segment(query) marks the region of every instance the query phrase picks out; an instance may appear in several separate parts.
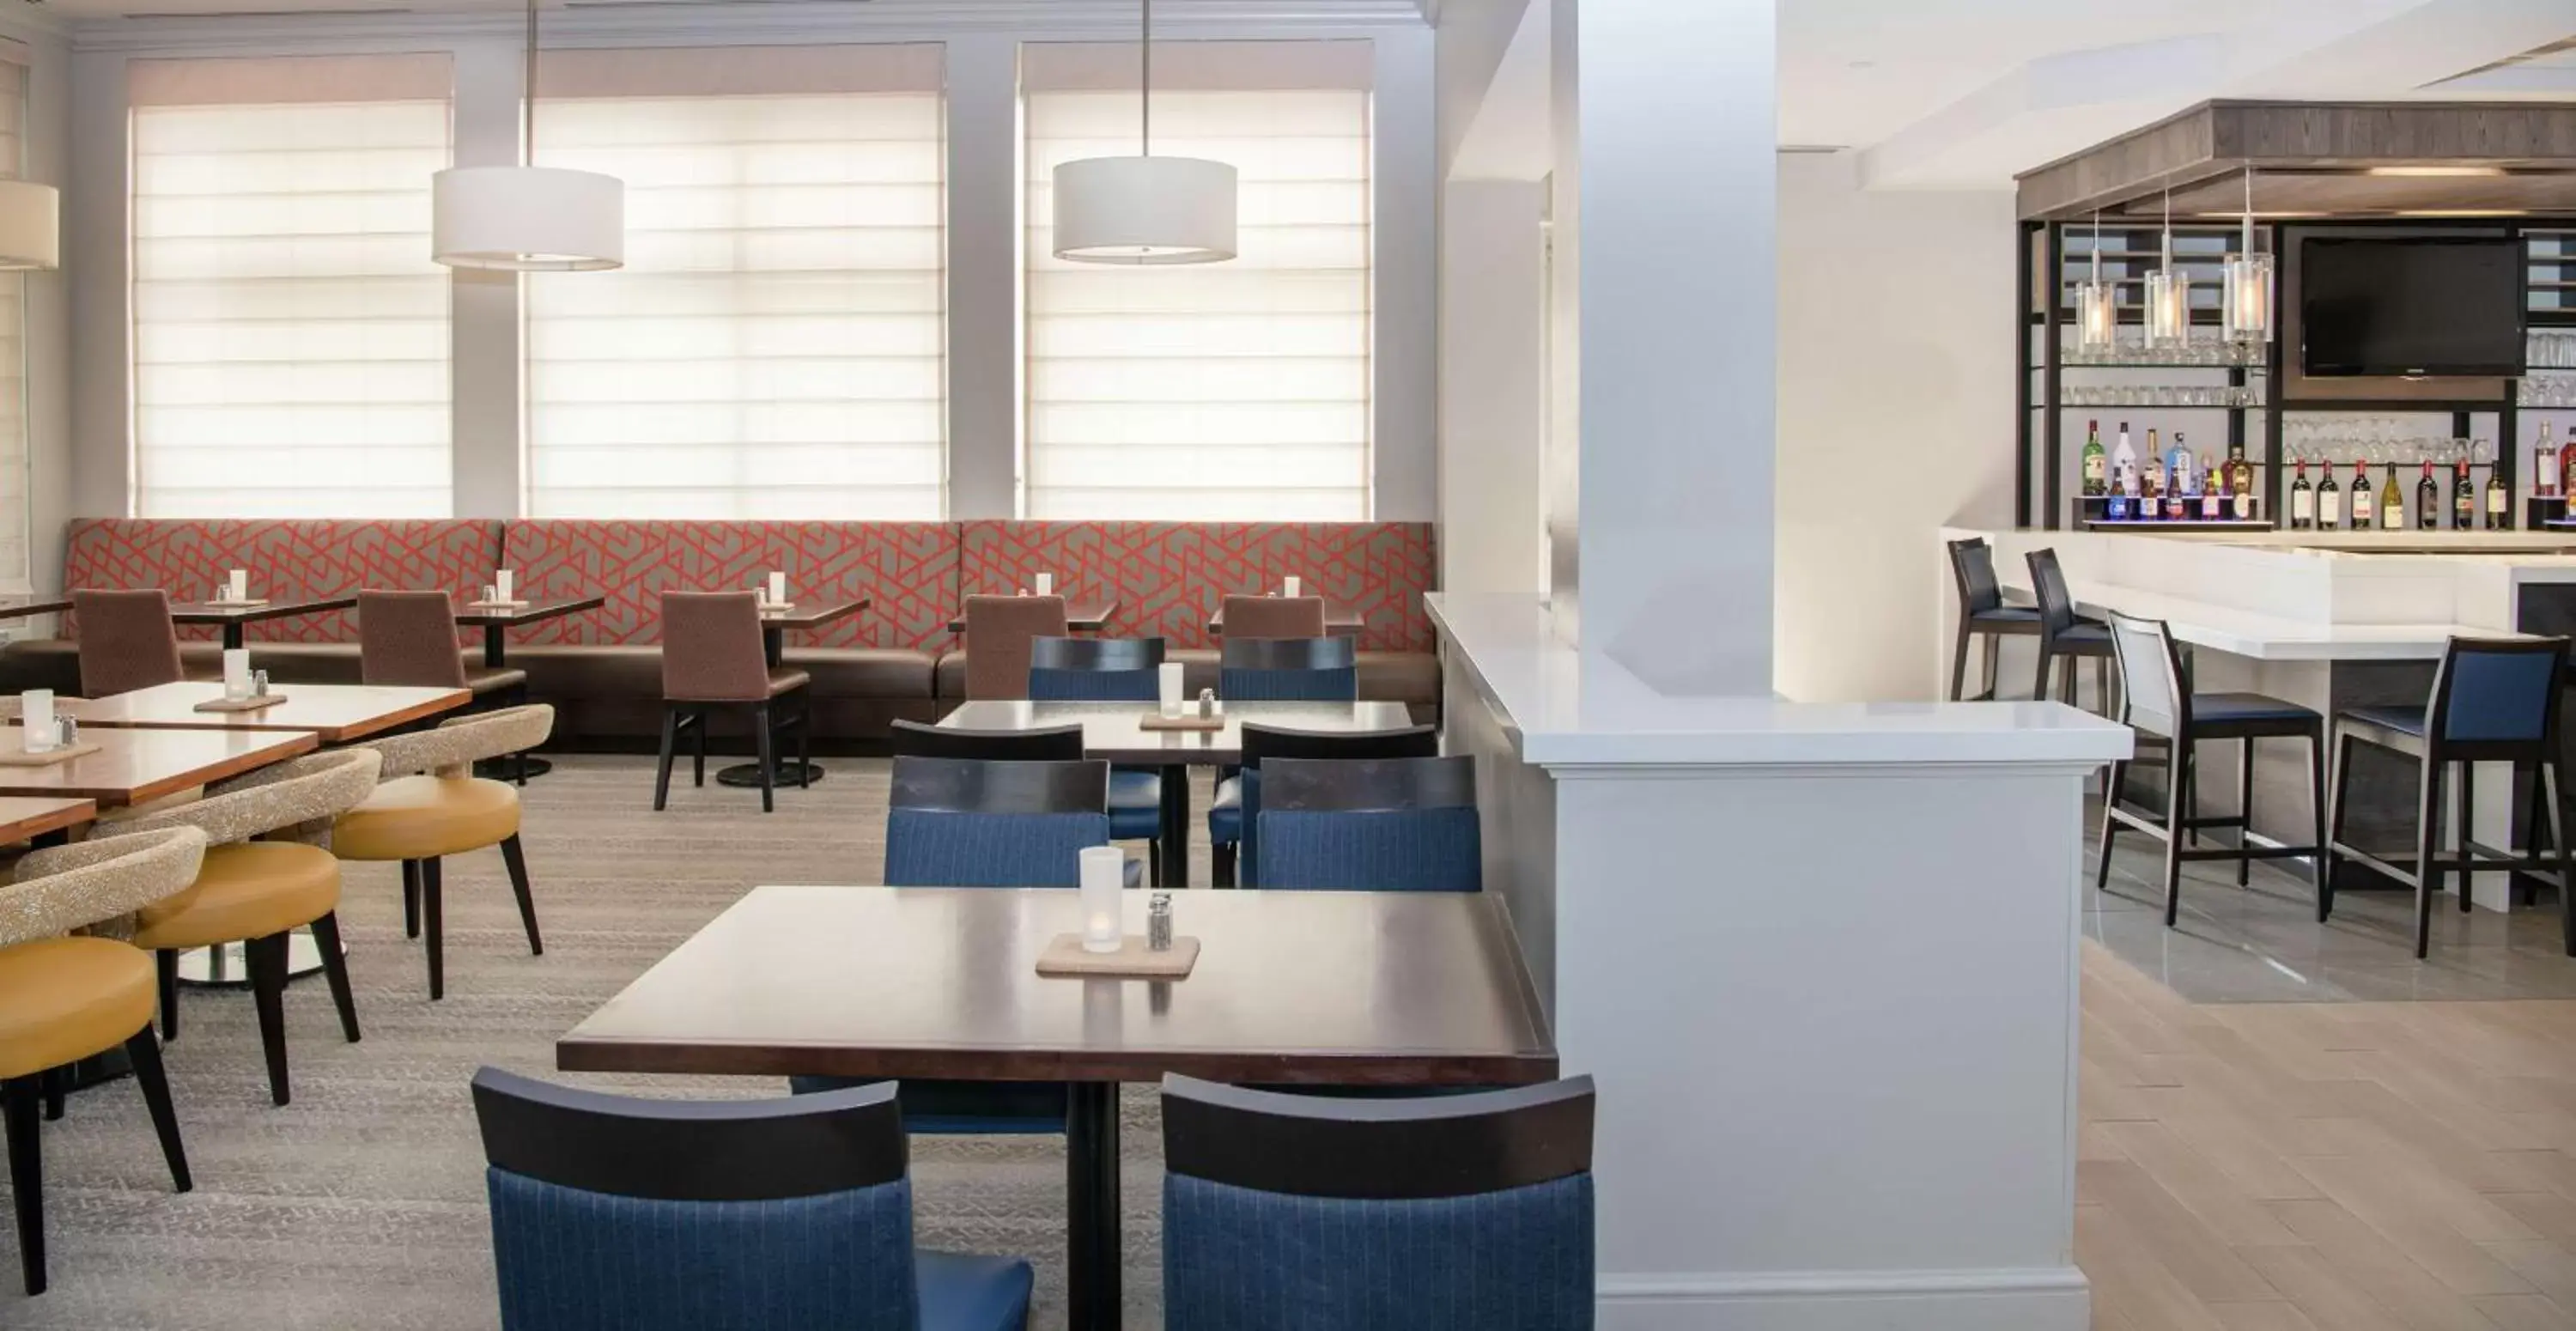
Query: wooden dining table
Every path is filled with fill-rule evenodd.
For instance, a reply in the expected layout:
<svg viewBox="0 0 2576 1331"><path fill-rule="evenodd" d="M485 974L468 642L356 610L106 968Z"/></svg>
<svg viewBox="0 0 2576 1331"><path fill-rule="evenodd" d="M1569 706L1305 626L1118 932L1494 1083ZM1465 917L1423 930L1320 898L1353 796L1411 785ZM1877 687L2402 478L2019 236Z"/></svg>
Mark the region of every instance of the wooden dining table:
<svg viewBox="0 0 2576 1331"><path fill-rule="evenodd" d="M200 703L220 700L224 695L220 681L181 680L97 699L58 699L55 712L76 718L83 727L213 730L287 730L315 732L325 744L344 744L467 706L474 696L463 688L316 684L275 685L272 691L284 699L270 707L252 711L207 712L195 710Z"/></svg>
<svg viewBox="0 0 2576 1331"><path fill-rule="evenodd" d="M1246 721L1288 729L1338 733L1376 732L1408 728L1413 724L1408 706L1399 702L1368 701L1343 703L1248 700L1224 705L1223 727L1212 731L1147 730L1142 723L1158 706L1128 702L1036 702L1025 700L978 700L963 703L938 721L940 727L982 731L1046 729L1077 723L1083 727L1085 758L1129 766L1170 768L1161 784L1162 803L1158 837L1163 841L1161 887L1187 887L1187 848L1191 832L1188 781L1181 779L1187 766L1238 766L1242 760L1241 724Z"/></svg>
<svg viewBox="0 0 2576 1331"><path fill-rule="evenodd" d="M45 766L0 766L0 795L94 800L103 809L139 804L242 774L319 748L321 736L309 730L99 728L82 728L80 743L98 745L98 751ZM23 748L23 732L14 722L0 733L0 744Z"/></svg>
<svg viewBox="0 0 2576 1331"><path fill-rule="evenodd" d="M71 828L92 822L98 809L95 801L85 798L0 796L0 843L15 843L54 839Z"/></svg>
<svg viewBox="0 0 2576 1331"><path fill-rule="evenodd" d="M355 595L280 597L249 604L230 604L199 602L176 602L170 607L172 622L182 625L201 626L211 625L220 627L222 645L227 649L241 648L245 641L244 629L248 623L347 609L357 604Z"/></svg>
<svg viewBox="0 0 2576 1331"><path fill-rule="evenodd" d="M1359 633L1366 626L1365 615L1348 607L1328 602L1325 609L1325 627L1327 635L1349 635ZM1208 620L1207 629L1210 634L1221 636L1224 632L1224 614L1221 606Z"/></svg>
<svg viewBox="0 0 2576 1331"><path fill-rule="evenodd" d="M756 887L557 1042L557 1064L563 1071L1068 1082L1068 1222L1071 1327L1094 1331L1120 1323L1118 1085L1177 1073L1225 1082L1275 1085L1437 1087L1521 1085L1554 1079L1559 1065L1546 1018L1514 932L1497 899L1480 893L1243 891L1174 894L1173 930L1202 944L1193 973L1180 981L1040 977L1034 965L1051 938L1081 929L1078 894L1068 889ZM1126 929L1144 932L1148 894L1126 894Z"/></svg>

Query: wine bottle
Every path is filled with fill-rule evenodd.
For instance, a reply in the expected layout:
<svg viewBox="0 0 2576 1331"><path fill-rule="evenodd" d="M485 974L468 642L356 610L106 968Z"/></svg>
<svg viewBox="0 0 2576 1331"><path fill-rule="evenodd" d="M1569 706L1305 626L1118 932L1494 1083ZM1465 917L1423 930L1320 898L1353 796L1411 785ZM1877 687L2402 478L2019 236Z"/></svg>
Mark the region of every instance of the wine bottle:
<svg viewBox="0 0 2576 1331"><path fill-rule="evenodd" d="M2470 464L2466 457L2456 461L2453 485L2452 526L2454 530L2470 530L2476 525L2478 504L2477 491L2472 479Z"/></svg>
<svg viewBox="0 0 2576 1331"><path fill-rule="evenodd" d="M2377 527L2376 508L2373 491L2364 462L2356 461L2355 470L2350 489L2351 528L2355 530L2368 530Z"/></svg>
<svg viewBox="0 0 2576 1331"><path fill-rule="evenodd" d="M2226 491L2227 481L2225 474L2214 469L2208 456L2204 454L2199 458L2198 471L2202 479L2199 515L2203 521L2216 521L2222 519L2226 512L2227 495Z"/></svg>
<svg viewBox="0 0 2576 1331"><path fill-rule="evenodd" d="M2294 479L2290 492L2291 527L2295 530L2308 530L2316 525L2316 496L2307 474L2305 460L2301 459L2295 464Z"/></svg>
<svg viewBox="0 0 2576 1331"><path fill-rule="evenodd" d="M2343 496L2334 474L2333 464L2328 460L2321 465L2321 482L2318 489L2318 506L2317 527L2324 530L2334 530L2343 528L2345 517Z"/></svg>
<svg viewBox="0 0 2576 1331"><path fill-rule="evenodd" d="M2439 529L2441 508L2439 486L2435 477L2434 463L2428 458L2423 461L2420 478L2416 491L2416 527L2425 530Z"/></svg>
<svg viewBox="0 0 2576 1331"><path fill-rule="evenodd" d="M2502 478L2501 466L2490 468L2485 490L2485 527L2490 530L2512 530L2511 491Z"/></svg>
<svg viewBox="0 0 2576 1331"><path fill-rule="evenodd" d="M2576 468L2576 428L2570 428L2562 438L2558 451L2555 475L2558 485L2558 493L2563 497L2567 496L2570 470ZM2548 435L2548 423L2544 421L2542 427L2544 445Z"/></svg>
<svg viewBox="0 0 2576 1331"><path fill-rule="evenodd" d="M2098 420L2088 420L2086 440L2082 452L2082 493L2087 496L2100 496L2106 492L2107 455L2099 437Z"/></svg>
<svg viewBox="0 0 2576 1331"><path fill-rule="evenodd" d="M2378 505L2379 525L2382 530L2398 530L2403 528L2405 519L2402 495L2395 480L2394 465L2393 461L2384 464L2383 471L2384 478Z"/></svg>
<svg viewBox="0 0 2576 1331"><path fill-rule="evenodd" d="M2236 521L2250 521L2255 517L2254 472L2251 463L2245 458L2242 440L2234 440L2229 443L2229 457L2226 465L2227 487L2230 498L2230 516Z"/></svg>
<svg viewBox="0 0 2576 1331"><path fill-rule="evenodd" d="M2534 450L2534 493L2536 497L2553 498L2558 496L2562 475L2562 459L2560 454L2551 444L2549 424L2545 421L2540 424Z"/></svg>

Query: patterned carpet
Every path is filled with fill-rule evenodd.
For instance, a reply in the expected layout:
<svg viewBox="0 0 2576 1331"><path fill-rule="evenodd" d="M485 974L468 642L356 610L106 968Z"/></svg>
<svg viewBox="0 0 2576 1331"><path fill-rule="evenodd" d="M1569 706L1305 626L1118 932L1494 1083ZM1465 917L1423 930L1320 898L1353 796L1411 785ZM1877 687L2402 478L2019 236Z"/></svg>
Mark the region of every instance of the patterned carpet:
<svg viewBox="0 0 2576 1331"><path fill-rule="evenodd" d="M364 1328L464 1331L497 1325L481 1169L466 1082L480 1063L553 1077L551 1042L755 884L878 882L887 768L882 760L830 758L830 778L807 792L781 792L777 814L759 815L756 792L675 783L669 811L651 814L649 759L574 756L528 787L525 839L548 953L529 957L495 851L452 860L447 873L447 998L430 1005L418 946L402 938L398 878L393 865L349 865L342 914L365 1041L343 1044L319 977L296 982L288 997L294 1104L269 1105L249 997L245 991L189 990L168 1068L198 1188L174 1196L131 1082L85 1091L44 1135L52 1291L27 1300L15 1280L16 1235L0 1215L0 1326L28 1331L354 1331ZM1056 1138L916 1138L913 1148L920 1241L929 1246L1028 1256L1038 1268L1039 1326L1061 1326L1063 1149ZM1150 1092L1130 1087L1123 1126L1127 1325L1158 1326L1160 1147ZM653 1094L754 1095L781 1088L755 1081L564 1077L583 1084ZM1208 881L1201 837L1193 882Z"/></svg>

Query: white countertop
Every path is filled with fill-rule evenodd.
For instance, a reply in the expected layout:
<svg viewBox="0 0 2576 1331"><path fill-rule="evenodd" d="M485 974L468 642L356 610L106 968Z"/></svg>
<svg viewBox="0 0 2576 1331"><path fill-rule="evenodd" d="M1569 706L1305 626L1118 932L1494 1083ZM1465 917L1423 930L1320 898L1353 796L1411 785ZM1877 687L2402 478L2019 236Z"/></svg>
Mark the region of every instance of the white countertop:
<svg viewBox="0 0 2576 1331"><path fill-rule="evenodd" d="M2132 732L2111 721L2056 703L1799 703L1774 698L1670 697L1613 663L1596 663L1589 675L1577 649L1556 637L1544 602L1536 596L1432 594L1424 599L1453 659L1472 673L1499 707L1525 761L1546 766L2097 763L2130 756Z"/></svg>
<svg viewBox="0 0 2576 1331"><path fill-rule="evenodd" d="M2452 637L2509 637L2515 635L2454 624L2331 624L2269 616L2133 588L2069 579L2068 588L2081 612L2097 616L2112 611L2143 619L2164 620L2179 643L2264 660L2301 661L2438 660ZM2026 572L1998 566L1998 582L2025 605L2034 598Z"/></svg>

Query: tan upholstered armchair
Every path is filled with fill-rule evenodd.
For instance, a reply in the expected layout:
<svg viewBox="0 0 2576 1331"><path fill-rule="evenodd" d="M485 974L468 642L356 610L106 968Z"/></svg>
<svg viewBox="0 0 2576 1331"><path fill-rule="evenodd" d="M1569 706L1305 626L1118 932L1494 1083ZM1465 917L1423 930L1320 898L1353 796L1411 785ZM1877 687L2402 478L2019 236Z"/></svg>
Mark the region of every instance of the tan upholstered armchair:
<svg viewBox="0 0 2576 1331"><path fill-rule="evenodd" d="M11 884L0 888L0 947L86 930L122 932L138 909L185 890L197 875L208 838L195 828L170 828L144 834L103 838L30 852L16 863Z"/></svg>

